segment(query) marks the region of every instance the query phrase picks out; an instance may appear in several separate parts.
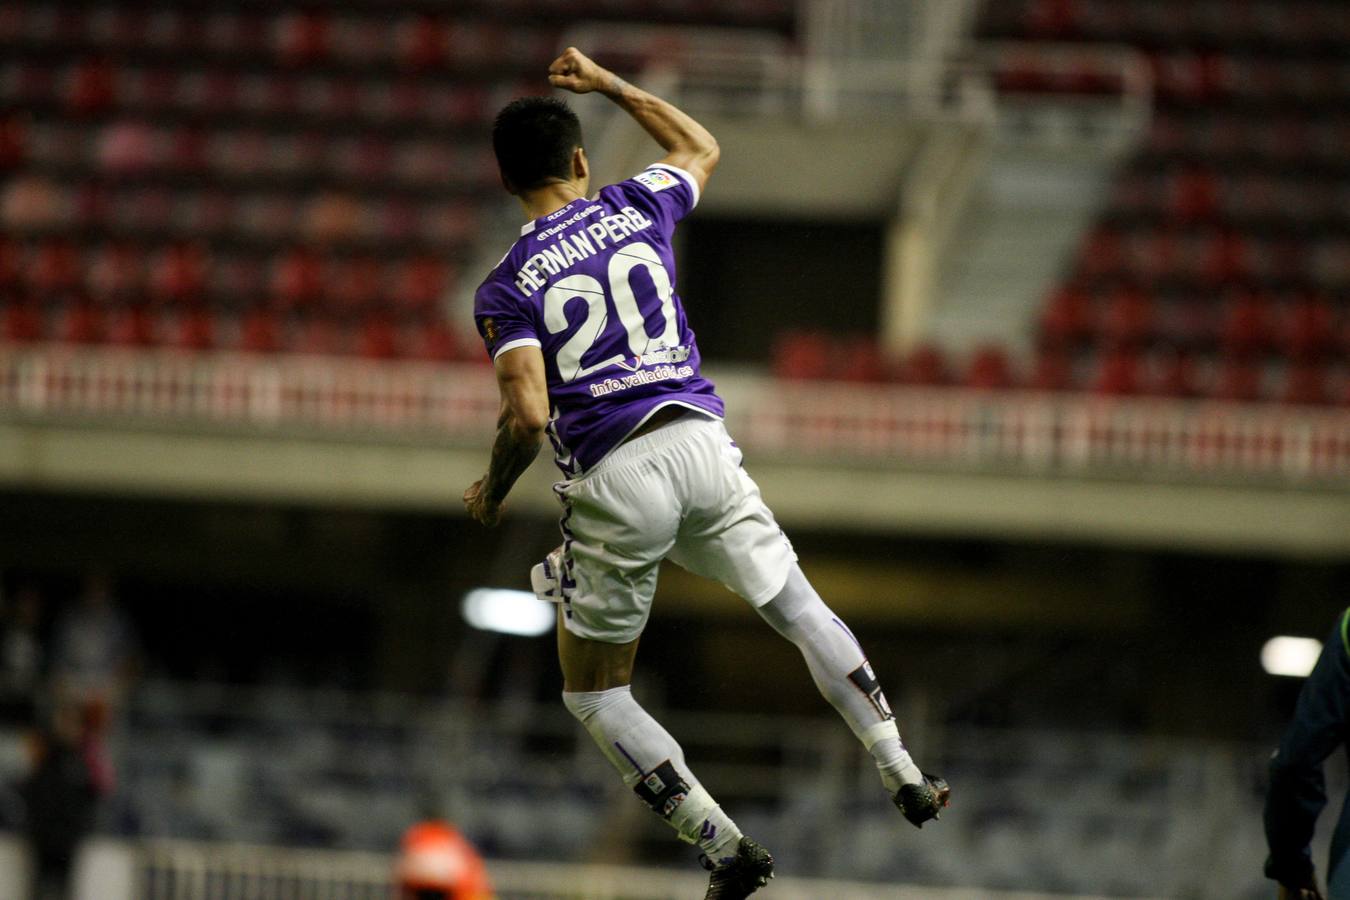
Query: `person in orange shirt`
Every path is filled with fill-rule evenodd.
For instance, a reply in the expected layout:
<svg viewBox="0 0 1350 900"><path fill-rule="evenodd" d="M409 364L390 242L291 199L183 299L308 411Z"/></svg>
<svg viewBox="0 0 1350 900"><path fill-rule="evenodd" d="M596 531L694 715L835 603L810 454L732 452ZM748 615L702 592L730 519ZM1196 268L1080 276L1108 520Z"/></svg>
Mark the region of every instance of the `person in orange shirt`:
<svg viewBox="0 0 1350 900"><path fill-rule="evenodd" d="M453 827L444 821L426 821L411 826L403 836L395 874L399 900L490 900L494 897L483 859L471 844Z"/></svg>

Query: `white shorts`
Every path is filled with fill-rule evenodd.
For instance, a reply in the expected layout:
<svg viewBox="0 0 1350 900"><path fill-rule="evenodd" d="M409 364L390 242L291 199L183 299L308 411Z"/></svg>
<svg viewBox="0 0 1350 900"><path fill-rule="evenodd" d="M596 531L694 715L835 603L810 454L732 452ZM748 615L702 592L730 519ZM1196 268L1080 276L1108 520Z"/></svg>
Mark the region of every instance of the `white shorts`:
<svg viewBox="0 0 1350 900"><path fill-rule="evenodd" d="M638 638L647 622L662 560L667 557L690 572L719 581L757 608L779 594L797 557L752 480L741 467L742 456L720 420L693 413L621 445L583 476L554 485L564 508L561 524L564 540L562 589L565 628L583 638L621 644Z"/></svg>

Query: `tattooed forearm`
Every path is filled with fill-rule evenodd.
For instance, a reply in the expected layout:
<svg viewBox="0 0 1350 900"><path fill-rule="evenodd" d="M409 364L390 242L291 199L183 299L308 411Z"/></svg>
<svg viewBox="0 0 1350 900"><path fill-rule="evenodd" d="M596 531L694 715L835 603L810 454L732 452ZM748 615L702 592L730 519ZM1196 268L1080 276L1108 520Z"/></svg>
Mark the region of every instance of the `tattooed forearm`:
<svg viewBox="0 0 1350 900"><path fill-rule="evenodd" d="M488 472L484 481L484 491L492 501L499 503L503 501L520 475L528 468L537 455L542 441L537 433L527 436L519 436L513 428L514 420L509 410L504 410L499 420L497 435L493 445Z"/></svg>

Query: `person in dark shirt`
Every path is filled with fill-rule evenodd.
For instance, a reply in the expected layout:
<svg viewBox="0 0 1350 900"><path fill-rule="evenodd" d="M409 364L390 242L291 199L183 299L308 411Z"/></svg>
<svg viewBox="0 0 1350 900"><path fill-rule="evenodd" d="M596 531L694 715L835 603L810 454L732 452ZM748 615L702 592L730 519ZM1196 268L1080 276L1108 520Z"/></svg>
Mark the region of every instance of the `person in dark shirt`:
<svg viewBox="0 0 1350 900"><path fill-rule="evenodd" d="M1347 740L1350 723L1350 608L1337 619L1315 666L1300 692L1294 716L1269 764L1270 782L1264 813L1265 830L1270 853L1265 866L1266 875L1281 884L1280 896L1301 900L1321 900L1310 847L1316 821L1327 802L1322 763ZM1332 900L1350 900L1350 803L1343 807L1333 834L1328 871L1328 894Z"/></svg>

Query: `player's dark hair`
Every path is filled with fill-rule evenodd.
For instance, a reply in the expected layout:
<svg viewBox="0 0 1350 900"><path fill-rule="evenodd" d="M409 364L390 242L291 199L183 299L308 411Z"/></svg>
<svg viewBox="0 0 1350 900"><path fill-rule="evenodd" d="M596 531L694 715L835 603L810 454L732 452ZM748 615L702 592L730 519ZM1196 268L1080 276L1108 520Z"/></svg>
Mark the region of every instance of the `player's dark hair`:
<svg viewBox="0 0 1350 900"><path fill-rule="evenodd" d="M501 173L515 191L531 190L556 179L565 180L571 178L573 151L583 145L580 121L565 101L549 97L523 97L512 101L497 114L492 132L493 146Z"/></svg>

